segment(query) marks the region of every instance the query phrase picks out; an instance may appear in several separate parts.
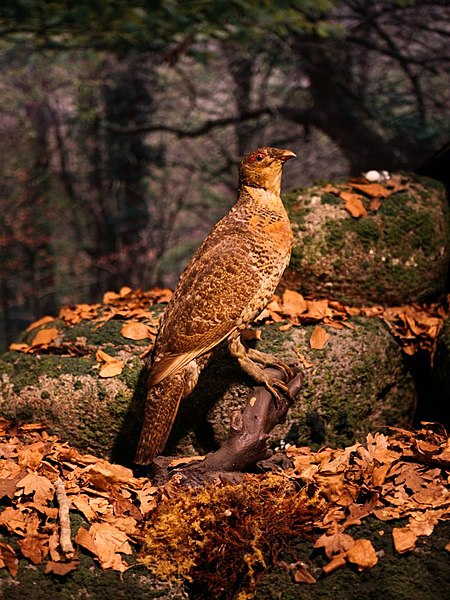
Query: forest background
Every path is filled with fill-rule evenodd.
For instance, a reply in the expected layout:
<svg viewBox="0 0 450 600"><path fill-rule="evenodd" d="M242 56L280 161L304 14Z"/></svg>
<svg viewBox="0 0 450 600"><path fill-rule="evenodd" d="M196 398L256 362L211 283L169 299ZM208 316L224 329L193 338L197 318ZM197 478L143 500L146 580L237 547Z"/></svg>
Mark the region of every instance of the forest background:
<svg viewBox="0 0 450 600"><path fill-rule="evenodd" d="M236 198L237 168L240 157L255 146L270 145L292 148L299 157L295 167L286 170L284 190L308 184L317 179L328 180L373 169L416 169L448 141L450 9L447 0L272 0L164 0L16 0L0 5L0 349L6 347L26 325L45 314L55 314L62 304L100 301L103 291L129 287L174 286L182 267L213 224L230 209Z"/></svg>

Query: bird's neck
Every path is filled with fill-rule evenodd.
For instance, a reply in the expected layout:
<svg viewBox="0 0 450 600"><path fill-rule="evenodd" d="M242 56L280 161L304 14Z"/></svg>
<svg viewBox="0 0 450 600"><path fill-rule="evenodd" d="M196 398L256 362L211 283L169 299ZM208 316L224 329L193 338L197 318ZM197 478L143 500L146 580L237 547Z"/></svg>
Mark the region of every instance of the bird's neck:
<svg viewBox="0 0 450 600"><path fill-rule="evenodd" d="M260 206L264 206L271 209L275 210L279 210L280 208L284 208L281 199L280 192L280 188L276 193L272 190L258 187L247 186L243 186L243 190Z"/></svg>

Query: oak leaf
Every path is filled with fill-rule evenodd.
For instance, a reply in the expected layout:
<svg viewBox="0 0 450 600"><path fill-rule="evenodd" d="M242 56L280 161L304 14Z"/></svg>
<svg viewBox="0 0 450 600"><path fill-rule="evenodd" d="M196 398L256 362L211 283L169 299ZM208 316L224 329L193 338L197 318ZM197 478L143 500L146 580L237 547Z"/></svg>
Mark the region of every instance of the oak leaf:
<svg viewBox="0 0 450 600"><path fill-rule="evenodd" d="M345 202L345 208L353 217L358 218L367 215L367 211L364 206L362 202L362 196L358 194L354 194L349 192L341 191L340 196Z"/></svg>

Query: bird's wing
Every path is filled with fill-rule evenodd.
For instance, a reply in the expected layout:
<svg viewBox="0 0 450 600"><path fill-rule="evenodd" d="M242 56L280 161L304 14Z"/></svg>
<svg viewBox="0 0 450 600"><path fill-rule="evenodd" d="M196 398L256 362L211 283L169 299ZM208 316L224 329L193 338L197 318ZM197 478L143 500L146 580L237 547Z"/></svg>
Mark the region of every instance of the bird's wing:
<svg viewBox="0 0 450 600"><path fill-rule="evenodd" d="M215 235L213 230L194 256L180 278L177 288L164 315L155 348L155 359L150 372L150 381L153 385L180 369L194 359L212 349L231 335L243 324L253 319L261 308L259 302L255 304L252 299L256 297L261 285L261 275L253 249L246 242L245 236L240 236L238 231L227 235Z"/></svg>

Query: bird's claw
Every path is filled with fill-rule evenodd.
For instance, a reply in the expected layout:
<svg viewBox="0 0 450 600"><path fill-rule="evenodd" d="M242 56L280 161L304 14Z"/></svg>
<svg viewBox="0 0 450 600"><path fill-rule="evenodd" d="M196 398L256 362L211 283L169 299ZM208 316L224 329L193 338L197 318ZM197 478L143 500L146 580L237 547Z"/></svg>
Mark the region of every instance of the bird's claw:
<svg viewBox="0 0 450 600"><path fill-rule="evenodd" d="M273 379L268 385L267 383L267 388L270 392L272 394L274 403L276 410L280 410L282 400L287 400L289 406L295 401L295 399L290 392L288 386L282 381L277 379Z"/></svg>

